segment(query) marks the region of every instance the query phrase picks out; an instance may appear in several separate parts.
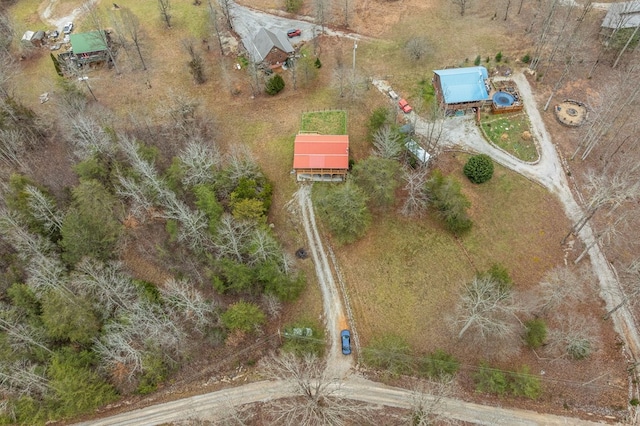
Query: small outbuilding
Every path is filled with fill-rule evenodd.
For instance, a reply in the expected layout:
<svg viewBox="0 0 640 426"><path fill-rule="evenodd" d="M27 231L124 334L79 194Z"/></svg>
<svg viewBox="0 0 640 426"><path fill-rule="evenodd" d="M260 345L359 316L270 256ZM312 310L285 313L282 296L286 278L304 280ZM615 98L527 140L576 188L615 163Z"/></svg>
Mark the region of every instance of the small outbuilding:
<svg viewBox="0 0 640 426"><path fill-rule="evenodd" d="M434 70L433 84L436 96L442 108L446 111L454 111L480 107L490 100L489 93L488 72L486 68L481 66L474 67L456 68L440 70Z"/></svg>
<svg viewBox="0 0 640 426"><path fill-rule="evenodd" d="M301 133L296 136L294 144L294 153L293 168L298 181L330 181L337 182L344 181L348 172L349 162L349 139L348 135L322 135L314 133Z"/></svg>
<svg viewBox="0 0 640 426"><path fill-rule="evenodd" d="M45 40L45 31L26 31L23 35L21 41L22 43L27 45L30 44L39 47L43 45Z"/></svg>
<svg viewBox="0 0 640 426"><path fill-rule="evenodd" d="M108 45L109 41L108 34L104 31L94 31L86 33L71 34L69 38L73 54L74 61L79 65L83 65L91 63L107 61L108 57Z"/></svg>
<svg viewBox="0 0 640 426"><path fill-rule="evenodd" d="M291 44L287 39L284 34L277 34L262 27L258 31L251 42L251 46L246 46L249 53L256 63L263 63L270 66L275 66L282 65L295 51Z"/></svg>

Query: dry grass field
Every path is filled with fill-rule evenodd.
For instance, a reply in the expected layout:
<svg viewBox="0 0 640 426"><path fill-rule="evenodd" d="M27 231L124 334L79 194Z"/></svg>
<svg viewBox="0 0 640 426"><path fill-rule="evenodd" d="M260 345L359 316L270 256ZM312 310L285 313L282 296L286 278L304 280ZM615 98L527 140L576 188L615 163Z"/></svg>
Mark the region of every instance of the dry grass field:
<svg viewBox="0 0 640 426"><path fill-rule="evenodd" d="M564 263L566 253L558 243L570 225L557 201L541 187L499 166L491 182L472 186L461 173L466 154L444 152L435 166L463 182L463 191L472 203L473 231L458 240L452 237L433 216L407 220L393 210L377 215L366 237L348 246L334 246L355 311L357 325L363 345L381 333L394 332L406 338L420 354L442 348L462 359L463 371L475 365L484 356L456 340L445 319L456 303L458 289L478 272L497 262L507 266L519 291L532 288L549 269ZM368 156L372 148L365 138L367 118L376 107L389 104L387 99L371 87L354 100L339 97L332 76L339 56L350 64L353 42L329 36L320 39L319 50L323 65L316 80L293 91L289 74L283 73L287 86L279 96L252 95L247 71L233 68L238 62L234 55L220 56L213 35L207 36L206 5L194 6L191 1L174 1L174 26L167 30L161 21L154 1L119 0L120 7L129 7L142 21L143 51L149 70L143 71L134 52L119 51L120 76L111 69L91 69L87 74L99 104L116 127L125 131L135 120L152 123L162 120L179 99L196 100L199 113L211 122L215 141L226 150L240 144L248 146L275 187L269 219L290 254L305 244L305 235L285 206L297 187L291 172L294 135L300 130L301 112L328 109L346 110L351 155L357 161ZM517 58L528 52L532 42L523 34L532 12L527 7L520 16L512 9L509 20L503 21L504 9L493 0L475 1L463 19L449 0L413 0L390 2L379 0L354 0L349 30L362 34L357 51L357 72L366 77L386 77L410 103L420 97L420 81L430 81L432 69L471 64L476 56L493 58L500 50L515 68ZM576 362L540 359L528 350L503 363L505 368L528 364L534 372L545 370L545 395L540 402L494 401L556 412L574 408L580 413L604 406L599 415L627 405L624 362L609 323L599 322L603 344L590 360ZM48 119L58 116L56 76L46 49L19 63L21 76L14 81L21 100ZM309 285L301 299L284 312L282 323L301 318L320 318L321 297L315 282L313 264L308 260L298 260L298 266L306 272ZM50 164L68 164L69 152L62 145L36 153L34 174L48 180ZM192 39L205 61L206 83L195 86L187 68L188 56L183 47L184 39ZM41 25L38 15L39 0L20 0L11 10L21 26ZM418 36L426 38L430 52L419 62L410 61L403 50L408 38ZM578 136L560 127L547 114L544 118L563 154ZM281 0L246 0L239 2L260 9L282 9ZM577 307L596 319L604 313L594 292L588 305ZM129 260L129 266L147 277L164 276L165 271L149 272L147 263ZM560 97L591 90L583 80L567 85ZM553 81L535 83L534 91L543 99ZM585 396L578 385L602 375ZM50 92L51 100L43 105L38 102L39 93ZM477 398L468 379L463 384L469 398ZM81 2L59 0L65 11ZM300 12L312 15L311 2L306 2ZM78 30L91 29L86 21L78 23ZM101 2L104 14L112 3ZM175 148L159 146L166 153ZM60 192L52 178L52 189ZM337 26L344 28L338 15Z"/></svg>

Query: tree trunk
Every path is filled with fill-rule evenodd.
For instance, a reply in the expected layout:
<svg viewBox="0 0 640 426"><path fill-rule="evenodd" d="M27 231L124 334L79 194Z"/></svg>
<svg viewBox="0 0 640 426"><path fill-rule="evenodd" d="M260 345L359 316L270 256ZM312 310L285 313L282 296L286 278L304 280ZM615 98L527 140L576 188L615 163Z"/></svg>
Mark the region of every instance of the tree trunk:
<svg viewBox="0 0 640 426"><path fill-rule="evenodd" d="M638 26L637 26L632 34L628 39L626 43L618 55L612 67L612 68L616 68L619 62L619 61L633 39L636 35L640 29L640 25Z"/></svg>

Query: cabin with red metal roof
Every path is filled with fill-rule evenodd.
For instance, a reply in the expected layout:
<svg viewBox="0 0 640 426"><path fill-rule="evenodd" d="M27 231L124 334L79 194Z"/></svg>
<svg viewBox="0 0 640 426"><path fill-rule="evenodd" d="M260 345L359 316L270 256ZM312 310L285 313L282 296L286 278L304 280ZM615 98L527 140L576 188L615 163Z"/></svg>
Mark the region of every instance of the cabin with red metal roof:
<svg viewBox="0 0 640 426"><path fill-rule="evenodd" d="M294 153L293 168L298 181L345 181L349 165L349 139L348 135L324 135L313 133L301 133L296 136L294 144Z"/></svg>

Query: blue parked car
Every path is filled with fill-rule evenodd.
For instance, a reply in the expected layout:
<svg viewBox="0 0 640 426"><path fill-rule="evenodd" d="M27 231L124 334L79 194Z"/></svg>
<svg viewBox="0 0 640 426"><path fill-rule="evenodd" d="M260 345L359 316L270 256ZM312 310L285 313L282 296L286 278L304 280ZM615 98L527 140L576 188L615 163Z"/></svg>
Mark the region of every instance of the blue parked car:
<svg viewBox="0 0 640 426"><path fill-rule="evenodd" d="M341 331L342 353L345 355L349 355L351 354L350 335L350 331L348 330L343 330Z"/></svg>

